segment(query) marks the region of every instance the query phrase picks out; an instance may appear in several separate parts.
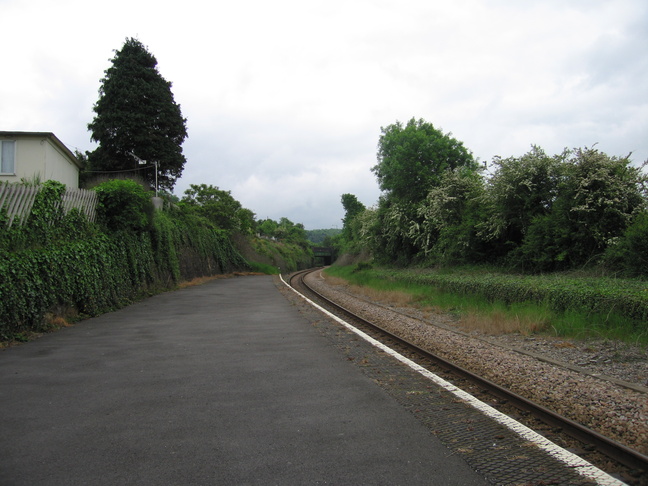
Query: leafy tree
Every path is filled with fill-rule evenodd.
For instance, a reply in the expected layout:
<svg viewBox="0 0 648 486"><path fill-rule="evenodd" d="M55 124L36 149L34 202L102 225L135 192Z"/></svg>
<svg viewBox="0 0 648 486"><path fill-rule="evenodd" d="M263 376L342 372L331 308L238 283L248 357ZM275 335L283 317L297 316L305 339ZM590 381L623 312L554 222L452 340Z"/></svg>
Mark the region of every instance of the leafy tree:
<svg viewBox="0 0 648 486"><path fill-rule="evenodd" d="M82 168L85 168L88 164L88 157L87 153L82 152L77 149L75 149L74 154L77 160L80 164Z"/></svg>
<svg viewBox="0 0 648 486"><path fill-rule="evenodd" d="M324 247L328 247L337 248L337 241L339 238L339 234L341 233L339 233L332 235L330 234L325 237L320 244L320 246ZM312 243L314 242L310 239L308 240Z"/></svg>
<svg viewBox="0 0 648 486"><path fill-rule="evenodd" d="M529 152L521 157L512 157L504 159L496 157L493 162L497 169L489 180L484 202L488 209L489 216L480 226L482 231L487 238L498 243L504 252L518 247L522 242L534 219L549 213L558 194L558 189L564 170L566 153L552 157L548 156L540 147L534 146Z"/></svg>
<svg viewBox="0 0 648 486"><path fill-rule="evenodd" d="M303 246L308 248L309 244L307 238L307 233L302 223L294 223L286 217L282 217L280 220L276 230L276 234L277 238L283 240Z"/></svg>
<svg viewBox="0 0 648 486"><path fill-rule="evenodd" d="M565 218L566 212L558 208L562 202L557 202L553 211L548 214L535 217L530 226L522 244L517 248L513 249L506 257L506 261L515 267L525 271L538 272L549 272L570 269L573 265L569 258L569 247L571 243L570 239L568 222Z"/></svg>
<svg viewBox="0 0 648 486"><path fill-rule="evenodd" d="M345 218L343 219L343 223L349 223L353 217L354 217L359 213L365 210L364 204L359 201L355 195L349 194L348 193L341 196L341 200L343 207L345 211Z"/></svg>
<svg viewBox="0 0 648 486"><path fill-rule="evenodd" d="M239 231L244 234L249 235L253 234L256 223L255 222L255 213L249 209L245 208L241 208L237 213L239 221Z"/></svg>
<svg viewBox="0 0 648 486"><path fill-rule="evenodd" d="M296 244L304 248L308 248L310 244L308 240L308 234L302 223L294 223L286 217L282 217L278 223L270 218L257 222L257 231L263 236L274 238L284 242Z"/></svg>
<svg viewBox="0 0 648 486"><path fill-rule="evenodd" d="M648 276L648 212L645 211L638 214L633 223L628 227L623 236L613 241L606 251L605 258L605 264L616 271L620 271L629 276Z"/></svg>
<svg viewBox="0 0 648 486"><path fill-rule="evenodd" d="M379 251L375 254L379 259L406 264L424 255L419 232L422 221L419 210L429 192L441 183L443 175L447 170L463 168L469 171L478 171L478 164L461 142L437 129L430 123L412 118L405 126L400 122L382 128L378 146L378 164L372 168L384 193L379 200L376 216L377 223L371 227L376 233L371 240L378 245Z"/></svg>
<svg viewBox="0 0 648 486"><path fill-rule="evenodd" d="M613 238L622 235L636 214L645 208L646 198L645 185L648 179L639 168L631 166L631 160L627 157L623 158L611 157L595 149L576 149L567 167L567 177L560 190L560 197L563 203L561 209L569 213L565 215L573 244L570 249L571 259L577 264L581 264L602 252Z"/></svg>
<svg viewBox="0 0 648 486"><path fill-rule="evenodd" d="M445 170L464 166L476 169L477 165L470 151L464 147L463 143L437 129L430 123L412 118L405 126L400 122L381 128L382 133L379 140L377 157L379 162L371 169L377 177L380 188L394 198L396 202L416 204L424 200L429 190L439 184L441 176Z"/></svg>
<svg viewBox="0 0 648 486"><path fill-rule="evenodd" d="M323 229L307 230L306 232L308 240L309 241L317 246L331 246L331 241L340 234L342 230L335 228L328 229Z"/></svg>
<svg viewBox="0 0 648 486"><path fill-rule="evenodd" d="M106 70L99 92L99 98L93 109L96 115L88 127L91 132L91 139L99 143L96 150L87 155L91 171L128 171L140 168L137 158L157 164L159 187L172 189L186 162L181 145L187 136L186 119L182 117L180 106L175 102L171 89L172 84L164 79L157 70L157 60L140 41L131 38L126 40L121 50L115 52L111 67ZM155 180L154 170L142 171L146 180L152 185Z"/></svg>
<svg viewBox="0 0 648 486"><path fill-rule="evenodd" d="M246 209L231 195L231 191L224 191L215 186L203 184L197 185L192 184L185 192L185 196L181 200L182 204L206 218L219 228L226 230L234 230L249 233L253 225L254 217L254 213Z"/></svg>
<svg viewBox="0 0 648 486"><path fill-rule="evenodd" d="M277 222L269 218L257 222L257 229L260 235L271 238L275 238L277 234L277 230L278 224Z"/></svg>
<svg viewBox="0 0 648 486"><path fill-rule="evenodd" d="M364 205L354 195L346 193L341 196L342 205L345 211L345 215L343 221L342 237L348 242L350 242L355 239L355 235L356 231L354 231L356 225L354 224L356 217L366 209Z"/></svg>
<svg viewBox="0 0 648 486"><path fill-rule="evenodd" d="M366 239L372 243L375 258L380 262L396 264L402 266L409 264L417 255L421 249L417 243L418 227L417 222L413 220L412 207L416 212L416 206L401 203L388 196L381 196L375 213L370 221L370 225L365 228L374 234L366 235Z"/></svg>
<svg viewBox="0 0 648 486"><path fill-rule="evenodd" d="M536 271L550 271L576 267L598 262L608 247L624 234L637 215L646 209L646 183L648 179L639 168L631 166L629 158L611 157L593 148L585 148L566 153L568 157L564 165L564 177L558 187L558 193L549 213L535 218L523 243L514 255L517 264Z"/></svg>
<svg viewBox="0 0 648 486"><path fill-rule="evenodd" d="M479 172L462 167L454 170L449 169L442 175L440 184L429 191L426 201L419 206L418 214L422 221L414 230L416 245L422 248L429 261L447 264L477 262L483 257L486 248L476 229L484 217L484 209L481 203L485 190L483 178Z"/></svg>
<svg viewBox="0 0 648 486"><path fill-rule="evenodd" d="M377 230L380 223L378 217L378 207L370 207L357 215L355 219L358 226L358 236L359 246L367 250L372 253L377 254L379 245L378 240L379 231Z"/></svg>

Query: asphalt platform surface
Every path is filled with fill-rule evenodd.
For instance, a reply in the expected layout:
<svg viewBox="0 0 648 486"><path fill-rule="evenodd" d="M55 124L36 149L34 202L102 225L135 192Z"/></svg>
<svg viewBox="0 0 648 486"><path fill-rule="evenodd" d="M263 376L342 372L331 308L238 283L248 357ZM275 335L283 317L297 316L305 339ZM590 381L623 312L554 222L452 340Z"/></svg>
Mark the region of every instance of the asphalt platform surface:
<svg viewBox="0 0 648 486"><path fill-rule="evenodd" d="M488 483L459 457L442 445L432 433L312 328L275 286L272 277L254 276L214 280L206 284L156 296L113 313L90 319L26 344L0 351L0 485L290 485L294 484L479 485Z"/></svg>

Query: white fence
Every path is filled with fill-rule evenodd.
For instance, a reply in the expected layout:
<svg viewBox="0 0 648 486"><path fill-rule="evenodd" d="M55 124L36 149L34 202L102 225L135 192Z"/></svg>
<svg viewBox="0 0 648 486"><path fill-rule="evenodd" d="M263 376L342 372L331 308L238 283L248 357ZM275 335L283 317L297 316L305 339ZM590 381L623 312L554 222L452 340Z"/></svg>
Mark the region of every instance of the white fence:
<svg viewBox="0 0 648 486"><path fill-rule="evenodd" d="M25 224L31 211L36 196L40 190L40 186L25 186L6 183L0 184L0 210L5 210L8 217L7 226L11 227L13 223L20 224ZM72 189L67 191L63 194L62 201L62 207L65 214L69 213L73 208L79 209L90 221L95 222L96 212L97 195L95 191L80 189Z"/></svg>

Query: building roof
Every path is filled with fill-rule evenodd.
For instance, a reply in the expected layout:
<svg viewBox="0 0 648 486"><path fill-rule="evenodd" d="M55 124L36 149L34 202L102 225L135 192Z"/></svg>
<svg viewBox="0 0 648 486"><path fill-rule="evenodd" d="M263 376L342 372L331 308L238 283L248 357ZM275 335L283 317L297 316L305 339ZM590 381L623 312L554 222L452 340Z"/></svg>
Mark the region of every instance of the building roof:
<svg viewBox="0 0 648 486"><path fill-rule="evenodd" d="M79 169L83 169L82 165L73 152L59 139L51 132L39 132L17 131L0 131L0 138L30 137L35 138L45 138L50 139L52 143L62 151Z"/></svg>

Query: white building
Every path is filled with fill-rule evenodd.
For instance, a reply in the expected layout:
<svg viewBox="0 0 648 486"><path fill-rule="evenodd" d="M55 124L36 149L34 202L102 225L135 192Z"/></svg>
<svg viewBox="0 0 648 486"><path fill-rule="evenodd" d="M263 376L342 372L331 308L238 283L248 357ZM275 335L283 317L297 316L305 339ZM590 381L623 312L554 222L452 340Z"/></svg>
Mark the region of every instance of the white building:
<svg viewBox="0 0 648 486"><path fill-rule="evenodd" d="M54 180L65 184L68 189L76 189L79 185L79 173L81 166L75 155L51 132L34 132L0 131L0 181L19 182L23 179L30 181L38 180L42 182L49 180Z"/></svg>

